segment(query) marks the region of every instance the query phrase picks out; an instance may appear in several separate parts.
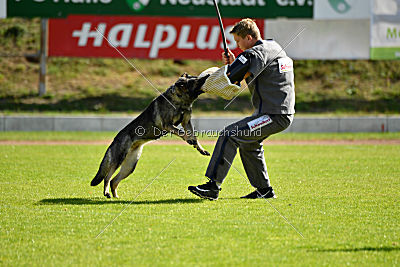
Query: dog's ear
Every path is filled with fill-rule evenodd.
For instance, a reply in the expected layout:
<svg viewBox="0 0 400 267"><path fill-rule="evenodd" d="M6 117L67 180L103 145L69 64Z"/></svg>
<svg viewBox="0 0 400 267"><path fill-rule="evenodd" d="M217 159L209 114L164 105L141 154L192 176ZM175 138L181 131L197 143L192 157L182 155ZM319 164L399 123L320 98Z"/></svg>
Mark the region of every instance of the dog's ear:
<svg viewBox="0 0 400 267"><path fill-rule="evenodd" d="M190 79L197 78L197 76L189 75L189 74L185 72L186 73L184 73L180 76L188 79Z"/></svg>

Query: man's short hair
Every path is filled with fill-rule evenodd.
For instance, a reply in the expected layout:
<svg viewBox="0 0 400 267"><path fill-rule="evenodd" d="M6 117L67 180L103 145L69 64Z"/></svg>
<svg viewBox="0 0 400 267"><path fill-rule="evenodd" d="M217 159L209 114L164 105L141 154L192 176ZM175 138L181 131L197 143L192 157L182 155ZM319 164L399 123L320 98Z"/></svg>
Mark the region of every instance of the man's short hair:
<svg viewBox="0 0 400 267"><path fill-rule="evenodd" d="M262 37L255 21L249 18L245 18L238 22L234 25L230 32L231 34L235 34L243 38L244 38L248 35L250 35L254 38L259 39Z"/></svg>

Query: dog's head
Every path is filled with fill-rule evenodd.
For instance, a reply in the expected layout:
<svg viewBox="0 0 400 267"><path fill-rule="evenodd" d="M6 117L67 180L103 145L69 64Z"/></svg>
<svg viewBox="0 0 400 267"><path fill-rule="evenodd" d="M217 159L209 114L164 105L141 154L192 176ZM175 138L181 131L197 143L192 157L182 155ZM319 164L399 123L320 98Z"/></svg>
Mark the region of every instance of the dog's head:
<svg viewBox="0 0 400 267"><path fill-rule="evenodd" d="M196 76L192 76L186 73L184 73L175 83L173 87L173 90L175 95L183 100L194 101L201 94L205 92L201 90L201 88L206 80L209 76L209 75L199 78Z"/></svg>

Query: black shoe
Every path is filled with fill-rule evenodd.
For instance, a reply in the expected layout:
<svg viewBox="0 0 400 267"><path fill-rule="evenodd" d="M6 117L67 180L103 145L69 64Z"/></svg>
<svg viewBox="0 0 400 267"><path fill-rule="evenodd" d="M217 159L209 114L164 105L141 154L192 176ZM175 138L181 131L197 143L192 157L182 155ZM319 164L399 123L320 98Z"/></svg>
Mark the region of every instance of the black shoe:
<svg viewBox="0 0 400 267"><path fill-rule="evenodd" d="M219 192L221 189L216 185L215 181L211 181L211 180L206 183L201 185L195 186L189 186L188 189L189 191L198 196L205 199L213 200L217 200L218 198Z"/></svg>
<svg viewBox="0 0 400 267"><path fill-rule="evenodd" d="M268 188L261 189L257 189L253 192L245 196L240 197L242 198L251 199L266 198L264 199L271 198L276 198L275 194L272 187L268 187Z"/></svg>

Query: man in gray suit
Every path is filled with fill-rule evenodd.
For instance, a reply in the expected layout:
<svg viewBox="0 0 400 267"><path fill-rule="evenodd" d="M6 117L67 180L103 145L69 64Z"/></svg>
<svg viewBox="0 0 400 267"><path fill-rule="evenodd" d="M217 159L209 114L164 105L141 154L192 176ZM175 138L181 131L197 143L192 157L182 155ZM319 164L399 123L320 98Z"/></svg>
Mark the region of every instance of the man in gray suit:
<svg viewBox="0 0 400 267"><path fill-rule="evenodd" d="M244 19L234 25L231 31L238 46L243 52L236 58L230 50L228 58L223 54L224 65L233 62L228 66L227 74L232 83L239 83L245 79L252 96L252 101L255 111L252 115L230 125L225 128L220 134L205 175L209 178L209 182L196 186L189 186L188 190L202 198L213 200L217 200L223 182L237 153L238 148L246 174L255 191L243 197L252 199L259 198L274 198L275 194L269 180L262 142L270 135L280 132L289 127L293 120L295 100L293 62L278 43L270 39L262 41L259 29L254 21L250 19Z"/></svg>

